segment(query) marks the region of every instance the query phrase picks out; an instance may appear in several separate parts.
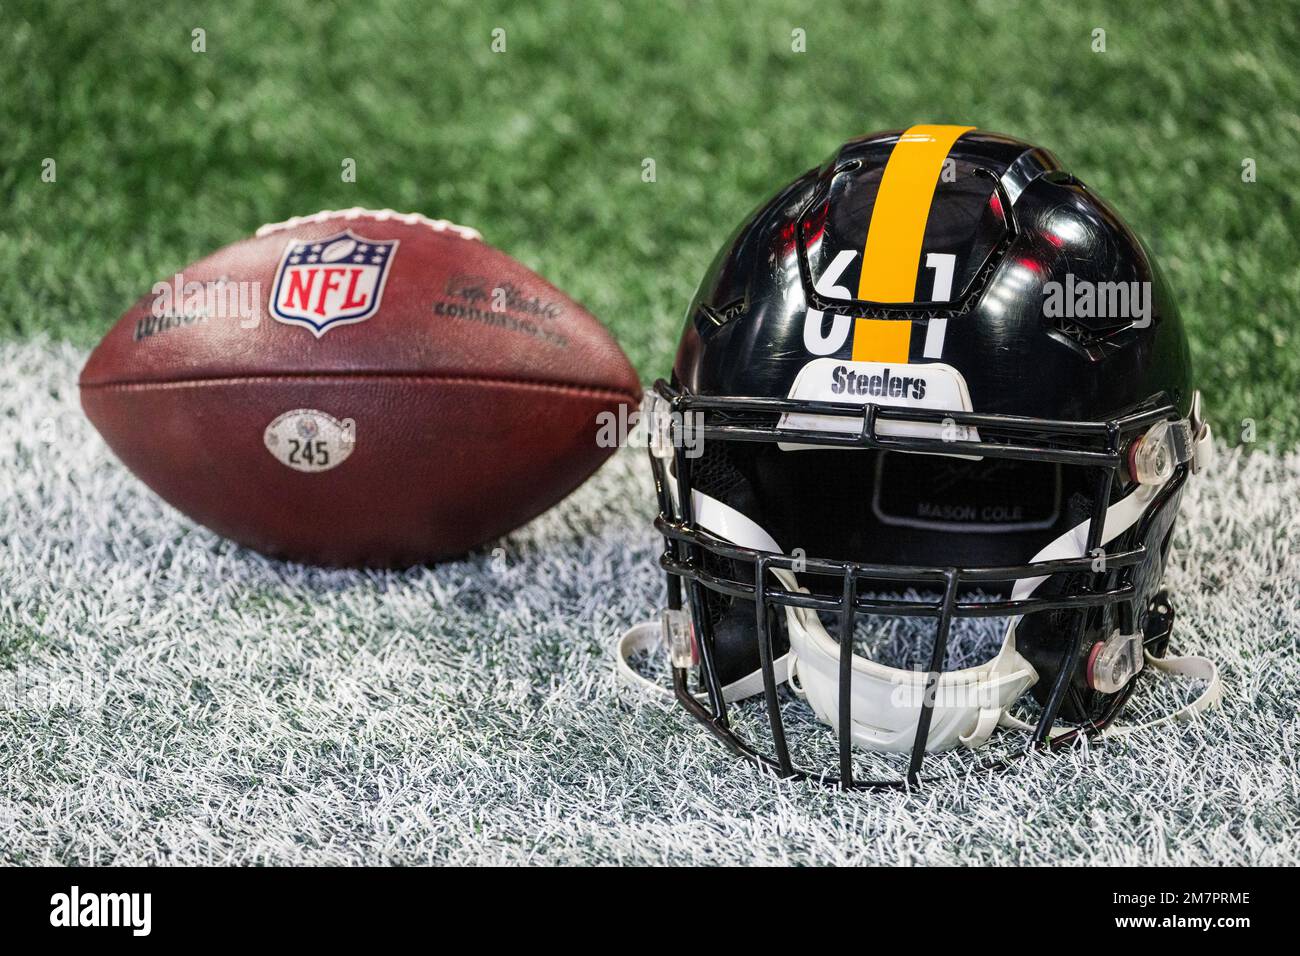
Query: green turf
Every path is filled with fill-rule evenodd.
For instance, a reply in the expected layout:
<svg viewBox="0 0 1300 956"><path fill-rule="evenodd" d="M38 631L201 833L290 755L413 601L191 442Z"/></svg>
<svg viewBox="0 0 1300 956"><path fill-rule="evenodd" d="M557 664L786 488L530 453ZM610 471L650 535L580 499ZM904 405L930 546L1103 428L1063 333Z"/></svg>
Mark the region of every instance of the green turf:
<svg viewBox="0 0 1300 956"><path fill-rule="evenodd" d="M1153 246L1180 294L1211 411L1230 438L1244 417L1257 420L1259 440L1300 439L1300 280L1295 183L1300 182L1300 39L1294 2L1140 4L843 2L820 2L810 9L764 0L719 3L649 2L555 3L523 10L517 2L224 3L205 10L169 3L76 3L60 0L0 5L0 295L0 335L25 336L43 331L87 345L152 281L263 223L331 207L388 206L467 223L578 297L612 327L646 378L666 370L688 294L730 226L774 186L822 160L840 141L868 131L925 121L970 123L1041 141L1112 202ZM1242 183L1241 162L1248 156L1258 163L1258 182ZM807 53L791 52L791 29L807 30ZM189 49L195 26L207 30L207 53ZM358 182L341 182L340 163L356 159ZM506 53L489 50L493 28L506 30ZM57 183L39 178L46 156L57 161ZM1093 29L1105 28L1107 53L1091 52ZM656 160L657 182L642 182L642 160Z"/></svg>

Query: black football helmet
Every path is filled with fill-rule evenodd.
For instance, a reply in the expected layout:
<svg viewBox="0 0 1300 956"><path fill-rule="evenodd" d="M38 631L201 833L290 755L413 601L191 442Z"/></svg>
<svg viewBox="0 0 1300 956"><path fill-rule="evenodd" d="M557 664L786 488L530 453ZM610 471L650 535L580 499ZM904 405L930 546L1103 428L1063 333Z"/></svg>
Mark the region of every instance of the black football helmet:
<svg viewBox="0 0 1300 956"><path fill-rule="evenodd" d="M1139 240L1107 205L1041 147L969 127L917 126L856 139L776 194L742 224L710 267L690 307L670 381L659 381L647 407L669 594L661 630L671 648L676 698L730 749L776 772L862 788L918 784L925 752L982 745L999 726L1018 728L1046 747L1108 731L1146 667L1201 676L1207 691L1178 717L1218 700L1217 672L1205 659L1167 656L1174 609L1160 584L1184 481L1207 462L1211 443L1193 383L1185 332L1166 284ZM893 668L854 651L855 625L885 616L930 619L934 641ZM794 694L838 733L839 768L797 767L787 742L785 710ZM949 639L955 620L1006 617L1002 649L990 660L949 670ZM897 779L854 779L853 746L912 755ZM770 732L763 747L734 730L729 704L761 693ZM1037 718L1032 724L1012 714L1013 705Z"/></svg>

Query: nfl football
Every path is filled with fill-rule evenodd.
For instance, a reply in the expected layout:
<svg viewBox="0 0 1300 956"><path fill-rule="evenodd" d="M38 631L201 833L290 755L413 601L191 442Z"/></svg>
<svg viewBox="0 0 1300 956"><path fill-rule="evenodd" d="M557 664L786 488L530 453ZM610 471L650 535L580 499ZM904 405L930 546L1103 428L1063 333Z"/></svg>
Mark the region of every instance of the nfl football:
<svg viewBox="0 0 1300 956"><path fill-rule="evenodd" d="M639 378L608 331L579 304L468 229L417 215L355 209L314 215L270 225L163 280L124 314L90 356L79 380L83 409L117 456L157 494L194 520L253 549L278 557L326 565L405 566L459 555L515 528L553 505L584 481L613 450L597 440L603 415L640 402Z"/></svg>

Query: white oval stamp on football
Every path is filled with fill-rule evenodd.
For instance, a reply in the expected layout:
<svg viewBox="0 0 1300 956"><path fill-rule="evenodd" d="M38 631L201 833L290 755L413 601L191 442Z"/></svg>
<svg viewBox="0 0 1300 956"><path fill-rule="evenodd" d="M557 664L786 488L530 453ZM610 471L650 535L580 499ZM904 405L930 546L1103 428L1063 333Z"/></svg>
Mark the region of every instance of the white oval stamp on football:
<svg viewBox="0 0 1300 956"><path fill-rule="evenodd" d="M324 472L338 466L350 456L355 445L355 421L350 418L340 420L322 411L304 408L285 412L272 421L264 431L264 443L273 456L283 464L298 471L312 473Z"/></svg>

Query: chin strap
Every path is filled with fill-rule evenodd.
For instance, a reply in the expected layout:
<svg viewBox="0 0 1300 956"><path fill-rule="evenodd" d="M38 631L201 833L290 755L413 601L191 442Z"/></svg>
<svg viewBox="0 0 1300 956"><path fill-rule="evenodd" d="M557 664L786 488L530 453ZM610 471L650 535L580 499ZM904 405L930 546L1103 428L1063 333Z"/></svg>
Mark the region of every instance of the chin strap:
<svg viewBox="0 0 1300 956"><path fill-rule="evenodd" d="M1155 657L1144 651L1145 665L1163 673L1206 682L1205 688L1194 700L1173 712L1152 720L1136 724L1112 724L1095 736L1103 739L1120 737L1189 719L1218 705L1222 699L1222 684L1217 665L1206 657L1194 655L1171 657ZM1005 713L999 723L1002 727L1033 732L1035 725ZM1076 726L1059 724L1053 727L1049 738L1077 730Z"/></svg>
<svg viewBox="0 0 1300 956"><path fill-rule="evenodd" d="M1211 659L1197 655L1156 657L1144 652L1145 666L1165 674L1205 682L1205 688L1194 700L1174 711L1156 719L1136 724L1113 724L1096 735L1102 739L1122 737L1184 720L1220 705L1222 698L1222 683L1217 665ZM662 622L648 621L633 626L622 635L616 646L615 667L617 677L623 683L665 698L674 698L674 691L637 672L630 664L630 658L637 653L665 653ZM1004 712L995 720L981 726L971 741L962 740L967 747L976 747L984 743L994 730L994 726L1032 732L1036 726ZM730 703L761 692L761 672L723 687L724 700ZM789 654L774 662L777 683L786 682L799 697L805 696ZM1056 725L1051 732L1052 737L1078 730L1074 725Z"/></svg>
<svg viewBox="0 0 1300 956"><path fill-rule="evenodd" d="M660 622L648 621L635 625L626 631L618 641L615 651L615 668L618 679L625 684L668 697L675 696L672 690L644 676L630 666L630 658L637 653L653 654L657 651L665 651L662 645L662 632Z"/></svg>
<svg viewBox="0 0 1300 956"><path fill-rule="evenodd" d="M969 749L977 749L985 745L994 732L1000 727L1013 727L1012 720L1018 726L1021 722L999 707L980 708L975 726L966 734L958 736L957 741L963 746ZM796 696L806 701L808 695L798 678L798 657L791 657L787 685ZM1024 729L1033 730L1033 725L1024 724ZM914 738L914 731L909 730L907 737Z"/></svg>
<svg viewBox="0 0 1300 956"><path fill-rule="evenodd" d="M1196 655L1173 657L1154 657L1144 652L1146 665L1167 674L1205 681L1207 686L1198 697L1184 706L1162 717L1139 724L1123 725L1113 724L1101 732L1101 737L1117 737L1188 719L1197 714L1217 706L1222 701L1222 685L1217 665L1208 658Z"/></svg>
<svg viewBox="0 0 1300 956"><path fill-rule="evenodd" d="M633 626L624 633L616 645L615 656L616 675L621 682L669 698L676 698L673 690L638 673L630 664L630 658L637 653L667 653L663 621L646 621ZM759 669L722 688L724 701L730 703L763 693L763 674ZM788 653L773 661L775 682L778 686L787 680L792 657ZM696 694L701 700L706 695Z"/></svg>

